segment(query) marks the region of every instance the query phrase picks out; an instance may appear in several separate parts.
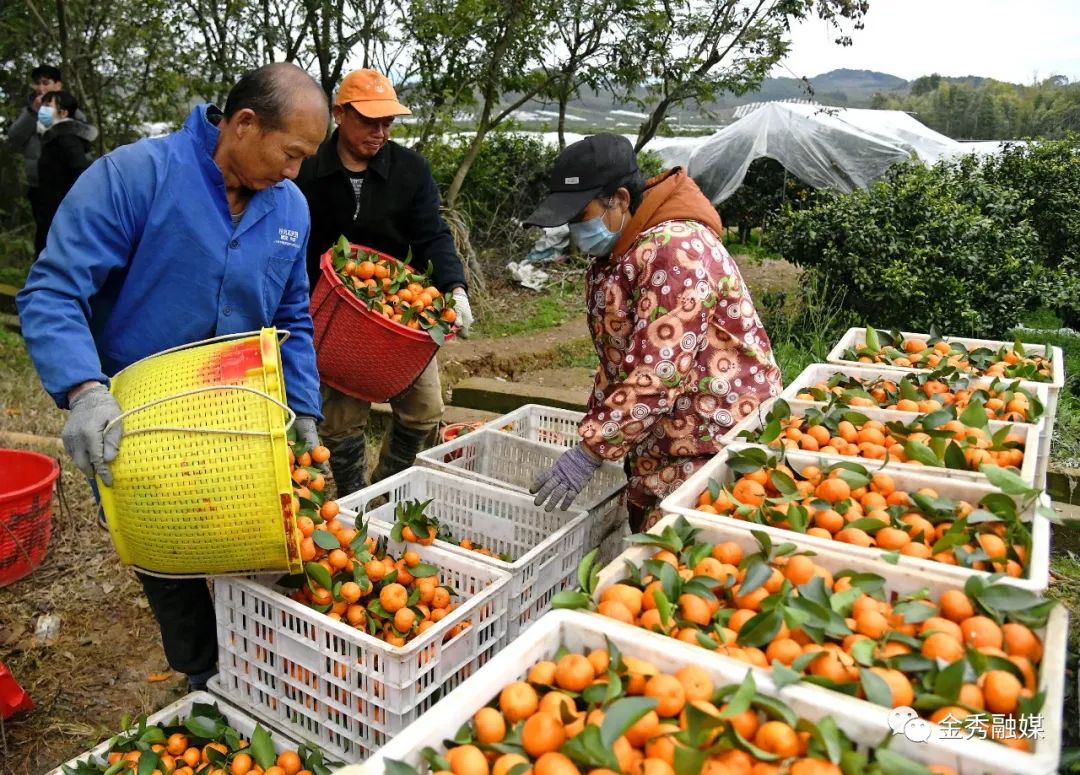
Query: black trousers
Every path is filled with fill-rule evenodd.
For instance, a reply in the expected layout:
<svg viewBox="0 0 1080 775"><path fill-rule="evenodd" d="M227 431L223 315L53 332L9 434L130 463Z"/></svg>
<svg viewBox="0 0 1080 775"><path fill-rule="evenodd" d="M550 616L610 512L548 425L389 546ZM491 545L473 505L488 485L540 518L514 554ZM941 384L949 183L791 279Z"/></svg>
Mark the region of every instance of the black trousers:
<svg viewBox="0 0 1080 775"><path fill-rule="evenodd" d="M208 584L204 579L166 579L135 573L141 582L161 631L163 646L170 667L191 677L204 678L215 671L217 659L217 634L214 607Z"/></svg>
<svg viewBox="0 0 1080 775"><path fill-rule="evenodd" d="M45 247L47 234L55 212L55 208L50 206L44 199L38 187L28 188L27 194L31 208L32 217L35 223L34 254L35 261Z"/></svg>

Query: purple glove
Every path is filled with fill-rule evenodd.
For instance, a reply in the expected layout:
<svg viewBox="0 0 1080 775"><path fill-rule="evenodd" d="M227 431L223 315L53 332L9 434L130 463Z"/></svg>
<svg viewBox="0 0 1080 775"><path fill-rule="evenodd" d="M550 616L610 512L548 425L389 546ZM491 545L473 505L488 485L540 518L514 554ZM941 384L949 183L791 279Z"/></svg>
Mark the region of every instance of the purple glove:
<svg viewBox="0 0 1080 775"><path fill-rule="evenodd" d="M530 492L537 494L533 504L537 506L545 505L545 510L550 512L558 505L561 510L567 510L576 497L589 481L602 461L587 449L582 443L561 455L552 467L538 476Z"/></svg>

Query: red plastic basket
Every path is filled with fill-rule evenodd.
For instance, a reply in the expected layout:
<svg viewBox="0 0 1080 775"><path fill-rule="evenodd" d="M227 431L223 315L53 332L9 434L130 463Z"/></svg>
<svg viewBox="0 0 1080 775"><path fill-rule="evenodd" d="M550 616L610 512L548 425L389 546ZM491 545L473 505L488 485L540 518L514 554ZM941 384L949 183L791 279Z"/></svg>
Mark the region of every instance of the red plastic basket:
<svg viewBox="0 0 1080 775"><path fill-rule="evenodd" d="M344 285L334 269L331 256L333 251L327 251L320 259L321 275L312 293L310 310L314 326L314 341L320 378L323 383L357 399L372 402L382 402L399 395L409 388L435 355L439 347L426 331L411 329L370 310ZM361 246L353 246L385 258L392 257Z"/></svg>
<svg viewBox="0 0 1080 775"><path fill-rule="evenodd" d="M33 571L45 556L51 535L53 486L60 472L59 464L51 457L31 451L0 449L0 587L13 583Z"/></svg>

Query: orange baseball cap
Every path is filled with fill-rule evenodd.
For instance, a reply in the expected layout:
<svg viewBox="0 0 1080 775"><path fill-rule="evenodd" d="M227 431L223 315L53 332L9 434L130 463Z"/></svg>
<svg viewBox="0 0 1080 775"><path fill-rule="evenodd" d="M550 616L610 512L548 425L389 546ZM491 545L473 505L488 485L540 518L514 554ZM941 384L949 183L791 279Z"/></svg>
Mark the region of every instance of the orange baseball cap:
<svg viewBox="0 0 1080 775"><path fill-rule="evenodd" d="M351 104L360 114L368 118L380 118L403 115L411 115L411 111L397 100L396 92L388 78L383 74L371 69L360 69L348 73L340 84L335 102L339 105Z"/></svg>

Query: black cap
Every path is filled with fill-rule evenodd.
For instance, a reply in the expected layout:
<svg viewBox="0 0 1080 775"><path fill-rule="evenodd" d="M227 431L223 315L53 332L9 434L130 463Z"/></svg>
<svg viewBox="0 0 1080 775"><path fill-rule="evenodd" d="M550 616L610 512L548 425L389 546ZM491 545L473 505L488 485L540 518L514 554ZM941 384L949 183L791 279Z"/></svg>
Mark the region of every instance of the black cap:
<svg viewBox="0 0 1080 775"><path fill-rule="evenodd" d="M608 185L638 171L638 166L632 143L625 136L613 134L596 134L567 146L556 159L549 183L550 192L532 214L524 220L524 225L533 225L547 228L566 224L583 210L588 203Z"/></svg>

